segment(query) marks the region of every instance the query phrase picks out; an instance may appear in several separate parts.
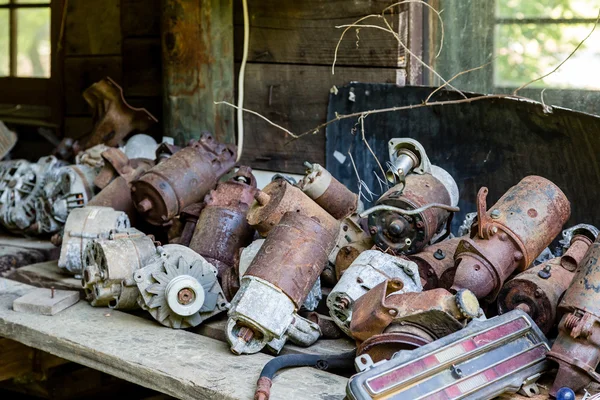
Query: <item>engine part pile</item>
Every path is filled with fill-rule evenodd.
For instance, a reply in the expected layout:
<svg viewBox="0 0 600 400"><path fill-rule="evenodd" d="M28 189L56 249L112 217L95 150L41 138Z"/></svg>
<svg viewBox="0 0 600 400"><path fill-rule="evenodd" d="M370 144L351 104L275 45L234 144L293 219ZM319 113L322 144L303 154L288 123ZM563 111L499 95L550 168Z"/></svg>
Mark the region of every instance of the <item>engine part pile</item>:
<svg viewBox="0 0 600 400"><path fill-rule="evenodd" d="M475 212L467 215L456 237L449 228L459 202L459 187L449 173L430 161L423 146L413 139L400 138L389 141L388 188L367 210L359 197L318 164L306 163L306 175L297 185L279 176L260 189L250 167L235 166L236 148L206 134L182 147L148 142L146 137L133 137L122 150L100 144L79 153L75 165L66 165L51 155L33 163L20 160L0 164L0 222L11 231L29 233L58 233L52 240L61 248L58 266L66 273L80 277L88 301L93 306L124 310L144 309L158 324L175 329L194 328L217 316L224 320L224 337L234 355L246 355L264 351L279 354L287 343L308 347L320 339L348 337L356 344L355 365L358 373L350 379L346 393L350 399L392 398L487 399L501 394L519 392L529 396L539 392L536 382L542 374L558 370L551 394L566 386L577 392L600 378L595 370L600 362L600 262L600 240L596 227L583 224L562 231L571 214L571 204L559 187L541 176L525 176L488 208L488 188L479 189ZM114 116L97 116L96 133L102 137L117 120ZM260 378L256 398L268 399L272 375ZM114 86L106 81L89 93L90 100ZM147 120L138 112L127 113L130 126ZM564 237L554 255L552 243L561 232ZM117 113L123 104L108 112Z"/></svg>

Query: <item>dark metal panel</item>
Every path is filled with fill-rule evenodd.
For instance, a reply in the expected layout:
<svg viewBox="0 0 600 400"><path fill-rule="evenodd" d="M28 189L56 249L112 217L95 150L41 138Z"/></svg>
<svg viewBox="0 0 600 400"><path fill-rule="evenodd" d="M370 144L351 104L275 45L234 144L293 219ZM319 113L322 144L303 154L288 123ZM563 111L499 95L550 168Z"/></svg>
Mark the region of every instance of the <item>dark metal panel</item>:
<svg viewBox="0 0 600 400"><path fill-rule="evenodd" d="M365 132L368 142L384 167L388 158L387 141L396 137L410 137L420 141L424 146L433 164L439 165L453 175L460 190L460 211L452 224L455 233L466 212L474 212L477 190L484 185L489 187L488 204L493 204L509 188L528 175L534 174L548 178L561 188L571 202L572 213L569 224L584 222L594 224L600 223L600 210L597 206L600 178L600 117L557 107L545 110L541 103L505 98L493 98L467 103L428 107L371 115L365 118ZM358 182L347 153L351 153L361 177L370 189L380 196L384 191L374 174L380 170L375 160L361 140L360 124L353 118L338 121L327 128L326 154L327 168L334 176L353 190L358 191ZM434 89L426 87L399 87L394 85L352 83L330 96L328 119L334 119L336 114L345 114L394 106L421 104ZM456 93L443 91L431 100L459 99ZM333 155L336 150L347 157L341 164Z"/></svg>

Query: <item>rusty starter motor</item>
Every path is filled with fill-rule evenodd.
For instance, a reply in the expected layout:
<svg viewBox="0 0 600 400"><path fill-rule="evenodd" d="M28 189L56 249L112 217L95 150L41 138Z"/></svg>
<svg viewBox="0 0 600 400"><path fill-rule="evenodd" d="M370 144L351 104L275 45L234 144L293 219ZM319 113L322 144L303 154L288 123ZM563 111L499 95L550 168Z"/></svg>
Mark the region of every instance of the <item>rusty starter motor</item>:
<svg viewBox="0 0 600 400"><path fill-rule="evenodd" d="M368 216L369 231L376 245L384 251L389 250L397 254L410 254L419 252L432 241L441 237L449 232L446 225L453 212L459 211L457 207L459 196L458 188L453 178L443 169L431 164L422 145L412 138L391 139L389 143L391 169L387 174L387 179L395 185L380 197L375 206L361 213L361 217Z"/></svg>
<svg viewBox="0 0 600 400"><path fill-rule="evenodd" d="M286 212L279 224L273 228L242 278L240 288L231 303L231 308L228 314L229 318L226 328L226 336L234 354L250 354L258 352L266 346L277 354L288 339L299 345L310 346L321 336L319 325L296 314L327 263L327 257L333 246L335 237L332 230L326 228L315 219L298 212Z"/></svg>
<svg viewBox="0 0 600 400"><path fill-rule="evenodd" d="M201 212L194 233L188 247L195 251L216 267L220 277L224 271L233 267L234 258L239 249L250 244L254 235L254 230L247 222L246 215L253 201L256 190L256 180L250 168L242 166L231 180L219 184L216 189L211 191L204 199L205 207Z"/></svg>
<svg viewBox="0 0 600 400"><path fill-rule="evenodd" d="M570 217L570 203L558 186L543 177L535 176L527 176L505 193L491 209L487 211L486 200L488 189L482 186L477 195L477 221L473 226L471 237L461 240L455 254L456 271L452 290L469 289L479 298L491 302L496 298L504 282L515 270L522 271L529 267L536 258L552 241L561 231L562 226Z"/></svg>
<svg viewBox="0 0 600 400"><path fill-rule="evenodd" d="M577 267L596 238L598 232L596 227L582 225L572 231L572 236L569 247L563 255L536 266L530 268L519 274L504 285L498 297L498 312L502 314L516 308L528 313L545 335L555 326L560 318L557 309L560 300L571 283Z"/></svg>
<svg viewBox="0 0 600 400"><path fill-rule="evenodd" d="M136 208L148 222L154 225L166 225L186 207L202 200L207 193L217 185L218 179L234 167L235 161L236 149L234 145L225 145L216 141L210 134L206 133L197 141L192 141L190 145L174 154L169 158L153 167L139 178L132 183L131 192Z"/></svg>
<svg viewBox="0 0 600 400"><path fill-rule="evenodd" d="M579 263L571 283L559 305L559 311L564 313L558 327L559 334L548 354L548 358L558 363L559 369L550 393L553 397L561 387L566 386L577 392L593 381L600 382L600 375L595 371L600 361L600 237L591 246L583 260Z"/></svg>

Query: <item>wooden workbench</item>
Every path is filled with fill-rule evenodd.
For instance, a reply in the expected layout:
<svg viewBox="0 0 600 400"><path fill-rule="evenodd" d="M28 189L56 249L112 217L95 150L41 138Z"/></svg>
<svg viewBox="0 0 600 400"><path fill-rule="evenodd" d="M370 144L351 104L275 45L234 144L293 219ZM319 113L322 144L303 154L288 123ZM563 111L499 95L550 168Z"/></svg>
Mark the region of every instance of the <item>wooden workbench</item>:
<svg viewBox="0 0 600 400"><path fill-rule="evenodd" d="M265 354L238 356L232 354L224 342L190 332L165 328L154 321L125 313L104 308L95 308L83 301L54 316L44 316L19 313L12 310L12 301L33 289L31 286L6 279L0 279L0 337L11 339L26 345L140 385L182 399L252 399L256 381L262 368L272 357ZM271 399L344 399L346 378L311 368L299 368L281 372L274 380Z"/></svg>

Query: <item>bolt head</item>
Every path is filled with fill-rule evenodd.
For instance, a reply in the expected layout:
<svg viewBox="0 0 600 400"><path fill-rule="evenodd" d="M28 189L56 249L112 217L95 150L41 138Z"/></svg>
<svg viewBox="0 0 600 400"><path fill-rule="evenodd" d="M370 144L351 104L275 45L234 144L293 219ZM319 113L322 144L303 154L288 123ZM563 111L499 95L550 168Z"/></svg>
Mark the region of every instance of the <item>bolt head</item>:
<svg viewBox="0 0 600 400"><path fill-rule="evenodd" d="M494 209L490 214L491 218L496 219L500 218L501 214L501 211L498 209Z"/></svg>

